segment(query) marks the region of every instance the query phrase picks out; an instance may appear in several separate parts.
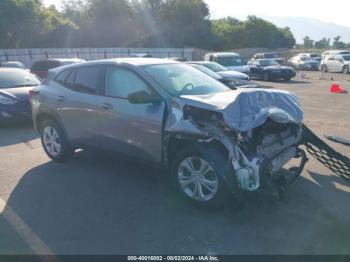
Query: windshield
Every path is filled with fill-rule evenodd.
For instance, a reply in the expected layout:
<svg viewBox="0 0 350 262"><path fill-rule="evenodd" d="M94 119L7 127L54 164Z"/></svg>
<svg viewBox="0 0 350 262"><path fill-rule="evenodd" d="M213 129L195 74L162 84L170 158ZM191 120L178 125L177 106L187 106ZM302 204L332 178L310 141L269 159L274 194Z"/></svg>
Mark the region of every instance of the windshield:
<svg viewBox="0 0 350 262"><path fill-rule="evenodd" d="M350 55L343 55L342 58L346 61L350 61Z"/></svg>
<svg viewBox="0 0 350 262"><path fill-rule="evenodd" d="M204 66L215 72L227 71L228 69L221 65L217 63L213 62L209 63L203 63L203 67Z"/></svg>
<svg viewBox="0 0 350 262"><path fill-rule="evenodd" d="M278 55L276 54L265 54L264 57L267 58L278 58Z"/></svg>
<svg viewBox="0 0 350 262"><path fill-rule="evenodd" d="M222 92L231 90L221 83L204 73L188 65L178 63L180 64L168 64L152 65L144 66L144 70L155 80L169 93L173 96L178 97L182 95L203 95Z"/></svg>
<svg viewBox="0 0 350 262"><path fill-rule="evenodd" d="M239 56L220 56L222 57L218 57L218 61L221 65L226 67L231 66L242 66L243 64L242 58Z"/></svg>
<svg viewBox="0 0 350 262"><path fill-rule="evenodd" d="M218 80L222 79L222 77L216 73L206 67L201 64L189 64L193 67L201 71L214 78Z"/></svg>
<svg viewBox="0 0 350 262"><path fill-rule="evenodd" d="M313 58L319 58L322 56L318 54L311 54L310 57Z"/></svg>
<svg viewBox="0 0 350 262"><path fill-rule="evenodd" d="M35 86L41 83L40 82L35 76L24 70L18 69L11 69L9 70L0 70L0 89L8 88L12 88L26 86Z"/></svg>
<svg viewBox="0 0 350 262"><path fill-rule="evenodd" d="M299 60L304 61L306 61L313 60L309 57L304 56L299 58L301 59Z"/></svg>
<svg viewBox="0 0 350 262"><path fill-rule="evenodd" d="M274 60L271 60L267 59L265 60L261 60L259 61L261 66L265 67L266 66L270 66L279 65L279 63Z"/></svg>

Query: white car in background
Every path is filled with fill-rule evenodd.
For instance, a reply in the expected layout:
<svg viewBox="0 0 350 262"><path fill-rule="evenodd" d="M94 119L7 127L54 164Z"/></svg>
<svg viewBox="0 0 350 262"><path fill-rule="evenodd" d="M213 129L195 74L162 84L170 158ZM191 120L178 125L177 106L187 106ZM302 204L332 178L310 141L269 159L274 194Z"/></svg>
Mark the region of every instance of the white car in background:
<svg viewBox="0 0 350 262"><path fill-rule="evenodd" d="M345 55L350 54L350 51L348 50L327 50L322 53L322 60L320 64L320 70L327 72L328 70L328 61L329 59L334 60L335 56L341 55ZM332 64L331 67L333 67Z"/></svg>
<svg viewBox="0 0 350 262"><path fill-rule="evenodd" d="M349 71L350 65L350 54L339 54L341 55L336 55L328 57L328 58L322 66L322 70L326 72L330 71L333 72L341 72L345 74L349 74L350 70Z"/></svg>
<svg viewBox="0 0 350 262"><path fill-rule="evenodd" d="M216 62L216 63L220 64L230 70L238 71L245 74L250 75L250 68L248 65L244 64L242 57L237 53L227 52L226 53L222 52L217 52L219 53L208 53L204 55L203 60L206 61Z"/></svg>

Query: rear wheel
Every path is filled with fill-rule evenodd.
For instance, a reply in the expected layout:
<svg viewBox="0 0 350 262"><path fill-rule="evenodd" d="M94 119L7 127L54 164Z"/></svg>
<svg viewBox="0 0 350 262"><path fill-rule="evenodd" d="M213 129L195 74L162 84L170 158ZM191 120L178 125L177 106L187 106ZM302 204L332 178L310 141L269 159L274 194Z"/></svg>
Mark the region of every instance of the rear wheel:
<svg viewBox="0 0 350 262"><path fill-rule="evenodd" d="M202 155L193 148L188 148L179 152L173 160L171 168L172 179L179 193L189 202L197 206L205 208L217 208L222 207L227 204L231 194L225 182L222 177L223 175L218 167L218 163L215 163L210 157Z"/></svg>
<svg viewBox="0 0 350 262"><path fill-rule="evenodd" d="M55 121L51 120L47 120L42 123L40 130L41 140L44 149L46 153L51 159L55 161L60 162L67 160L73 154L73 150L70 145L64 133L60 127Z"/></svg>
<svg viewBox="0 0 350 262"><path fill-rule="evenodd" d="M345 74L349 74L349 66L344 66L342 72Z"/></svg>
<svg viewBox="0 0 350 262"><path fill-rule="evenodd" d="M290 81L292 77L284 77L285 82L286 81Z"/></svg>

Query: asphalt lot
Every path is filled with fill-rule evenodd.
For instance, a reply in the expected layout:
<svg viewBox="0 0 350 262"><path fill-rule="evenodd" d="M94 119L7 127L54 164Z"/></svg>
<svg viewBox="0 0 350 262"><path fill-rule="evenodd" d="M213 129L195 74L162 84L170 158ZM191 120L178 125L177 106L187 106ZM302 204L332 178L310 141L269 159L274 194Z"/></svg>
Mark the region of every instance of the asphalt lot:
<svg viewBox="0 0 350 262"><path fill-rule="evenodd" d="M0 212L0 254L166 254L350 254L350 184L339 178L311 157L302 175L292 186L282 202L275 202L265 195L257 194L248 196L244 205L232 203L232 207L219 211L205 211L194 208L186 203L176 195L162 171L121 159L116 156L96 154L82 151L75 154L74 158L65 164L51 162L44 153L37 135L30 126L20 127L0 128ZM332 82L339 83L350 92L350 75L325 74L326 80L320 80L321 72L305 72L304 79L299 75L291 82L260 83L265 86L292 91L298 95L305 110L305 123L319 135L332 134L350 138L350 94L330 94L329 89ZM350 156L350 147L328 142L345 155Z"/></svg>

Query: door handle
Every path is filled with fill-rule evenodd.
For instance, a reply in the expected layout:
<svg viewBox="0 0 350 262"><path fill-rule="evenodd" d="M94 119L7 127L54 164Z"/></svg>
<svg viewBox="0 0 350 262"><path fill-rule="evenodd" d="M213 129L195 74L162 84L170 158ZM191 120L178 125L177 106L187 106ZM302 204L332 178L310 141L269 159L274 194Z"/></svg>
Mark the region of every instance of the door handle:
<svg viewBox="0 0 350 262"><path fill-rule="evenodd" d="M107 103L103 103L101 106L101 108L105 110L109 110L113 109L113 106L111 104Z"/></svg>
<svg viewBox="0 0 350 262"><path fill-rule="evenodd" d="M58 96L57 99L57 101L62 102L66 100L66 97L62 96Z"/></svg>

